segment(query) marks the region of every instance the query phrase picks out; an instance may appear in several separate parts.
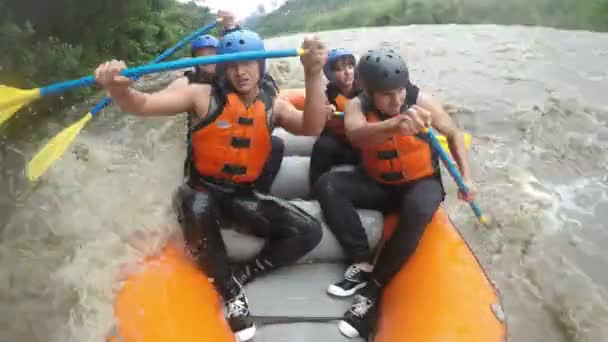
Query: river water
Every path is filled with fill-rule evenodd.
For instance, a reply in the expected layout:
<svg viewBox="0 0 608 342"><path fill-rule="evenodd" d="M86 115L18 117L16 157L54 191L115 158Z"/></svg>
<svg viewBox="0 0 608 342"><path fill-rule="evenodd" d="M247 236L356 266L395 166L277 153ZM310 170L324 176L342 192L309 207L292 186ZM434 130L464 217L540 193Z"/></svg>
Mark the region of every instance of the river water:
<svg viewBox="0 0 608 342"><path fill-rule="evenodd" d="M361 54L372 47L387 46L400 50L409 63L413 81L442 100L459 125L474 136L470 158L479 189L478 204L494 219L491 227L479 227L468 207L455 199L455 185L447 178L449 212L501 293L507 317L510 341L534 342L539 341L608 341L608 258L603 249L608 243L608 67L608 34L524 27L446 25L373 28L325 32L319 34L330 46L350 48ZM64 157L35 185L26 183L23 166L48 139L90 109L93 99L50 117L23 115L14 118L0 130L0 341L101 341L112 324L112 300L121 279L145 256L156 252L177 228L171 207L171 195L181 179L184 151L184 117L143 119L125 115L112 106L90 122ZM271 71L282 87L302 87L303 75L296 58L271 62ZM302 34L268 40L268 48L299 47ZM146 88L155 89L166 83L169 74L143 81Z"/></svg>

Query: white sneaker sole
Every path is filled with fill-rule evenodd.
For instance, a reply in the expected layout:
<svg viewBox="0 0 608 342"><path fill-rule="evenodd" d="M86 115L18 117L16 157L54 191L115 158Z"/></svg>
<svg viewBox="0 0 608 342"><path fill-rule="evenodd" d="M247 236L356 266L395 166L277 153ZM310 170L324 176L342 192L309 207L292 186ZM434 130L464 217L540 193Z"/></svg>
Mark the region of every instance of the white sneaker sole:
<svg viewBox="0 0 608 342"><path fill-rule="evenodd" d="M250 326L252 327L236 332L235 334L237 341L238 342L245 342L250 340L254 337L256 330L256 329L255 325Z"/></svg>
<svg viewBox="0 0 608 342"><path fill-rule="evenodd" d="M353 339L359 337L359 332L353 327L348 323L345 321L340 321L338 324L338 328L341 333L348 338Z"/></svg>
<svg viewBox="0 0 608 342"><path fill-rule="evenodd" d="M351 289L349 290L345 290L333 284L329 285L327 292L332 295L339 297L347 297L351 296L357 292L360 289L366 286L367 282L364 282L357 285Z"/></svg>

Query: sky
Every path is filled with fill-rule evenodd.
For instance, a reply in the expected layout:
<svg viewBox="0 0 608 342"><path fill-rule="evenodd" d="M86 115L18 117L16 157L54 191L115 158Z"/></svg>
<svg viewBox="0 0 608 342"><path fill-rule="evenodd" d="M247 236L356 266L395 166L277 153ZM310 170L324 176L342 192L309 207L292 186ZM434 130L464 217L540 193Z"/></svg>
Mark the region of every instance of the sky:
<svg viewBox="0 0 608 342"><path fill-rule="evenodd" d="M264 4L266 11L269 12L282 4L286 0L198 0L196 2L212 9L212 13L220 9L229 10L233 11L238 19L241 20L245 18L249 15L254 12L259 4ZM182 2L188 2L191 0L178 0Z"/></svg>

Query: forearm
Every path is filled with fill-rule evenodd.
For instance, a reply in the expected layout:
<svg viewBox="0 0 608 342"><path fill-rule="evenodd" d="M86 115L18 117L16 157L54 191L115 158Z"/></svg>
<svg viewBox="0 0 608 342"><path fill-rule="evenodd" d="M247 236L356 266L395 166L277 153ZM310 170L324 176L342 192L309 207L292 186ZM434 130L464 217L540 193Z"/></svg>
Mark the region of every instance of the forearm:
<svg viewBox="0 0 608 342"><path fill-rule="evenodd" d="M448 145L458 167L464 180L470 180L471 178L470 169L467 157L466 146L465 147L464 137L463 133L459 130L455 130L454 133L447 136Z"/></svg>
<svg viewBox="0 0 608 342"><path fill-rule="evenodd" d="M143 110L145 106L146 100L146 94L131 88L127 88L121 91L111 91L109 92L112 99L119 107L123 112L132 113L138 115L144 115Z"/></svg>
<svg viewBox="0 0 608 342"><path fill-rule="evenodd" d="M317 74L305 76L305 90L306 94L303 114L302 131L303 135L308 135L315 136L321 133L327 120L324 109L324 106L326 99L323 87L323 80L320 73Z"/></svg>
<svg viewBox="0 0 608 342"><path fill-rule="evenodd" d="M158 92L150 94L137 91L137 90L130 88L116 92L110 92L113 99L123 112L132 113L139 116L170 116L185 112L191 109L193 104L189 95L189 87L182 87L175 89L164 89Z"/></svg>
<svg viewBox="0 0 608 342"><path fill-rule="evenodd" d="M360 146L369 143L381 143L395 134L395 129L393 124L388 120L372 123L366 123L359 127L351 130L347 130L347 135L352 144L356 146Z"/></svg>

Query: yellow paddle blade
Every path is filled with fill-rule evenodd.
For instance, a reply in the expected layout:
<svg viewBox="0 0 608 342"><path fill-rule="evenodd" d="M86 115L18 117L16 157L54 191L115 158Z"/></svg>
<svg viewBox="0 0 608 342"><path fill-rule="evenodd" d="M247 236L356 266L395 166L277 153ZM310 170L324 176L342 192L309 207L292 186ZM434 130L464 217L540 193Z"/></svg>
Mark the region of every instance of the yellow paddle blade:
<svg viewBox="0 0 608 342"><path fill-rule="evenodd" d="M40 92L38 88L36 89L24 90L16 88L0 85L0 125L1 125L25 105L40 97Z"/></svg>
<svg viewBox="0 0 608 342"><path fill-rule="evenodd" d="M37 180L56 160L60 158L86 124L93 116L88 112L84 117L64 130L45 145L34 157L28 164L26 168L26 176L31 181Z"/></svg>
<svg viewBox="0 0 608 342"><path fill-rule="evenodd" d="M449 153L451 153L448 144L446 137L442 135L437 135L437 139L440 143L443 148ZM472 136L468 133L464 133L465 147L468 151L470 148L472 140Z"/></svg>

